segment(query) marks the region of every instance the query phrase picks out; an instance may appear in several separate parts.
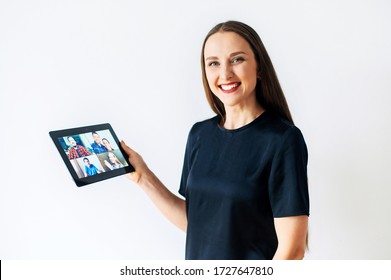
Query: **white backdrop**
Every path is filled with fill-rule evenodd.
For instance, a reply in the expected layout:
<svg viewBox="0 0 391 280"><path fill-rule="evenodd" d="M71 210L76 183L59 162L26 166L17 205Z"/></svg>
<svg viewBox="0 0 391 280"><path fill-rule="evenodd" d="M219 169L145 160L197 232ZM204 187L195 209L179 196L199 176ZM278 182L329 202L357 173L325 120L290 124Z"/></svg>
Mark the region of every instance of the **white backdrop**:
<svg viewBox="0 0 391 280"><path fill-rule="evenodd" d="M0 163L0 259L184 259L185 234L170 224L150 202L144 193L123 176L81 188L75 186L48 134L52 130L106 122L110 122L119 136L140 153L158 176L175 194L178 189L187 134L193 123L213 116L203 93L199 60L202 41L209 29L219 22L231 19L243 21L258 31L271 57L284 90L296 124L303 131L309 150L309 174L311 205L310 228L310 248L306 259L391 259L391 228L389 216L391 212L391 186L389 176L391 152L391 111L389 107L391 100L391 5L389 1L228 1L120 1L72 0L56 1L0 0L0 108L2 157Z"/></svg>

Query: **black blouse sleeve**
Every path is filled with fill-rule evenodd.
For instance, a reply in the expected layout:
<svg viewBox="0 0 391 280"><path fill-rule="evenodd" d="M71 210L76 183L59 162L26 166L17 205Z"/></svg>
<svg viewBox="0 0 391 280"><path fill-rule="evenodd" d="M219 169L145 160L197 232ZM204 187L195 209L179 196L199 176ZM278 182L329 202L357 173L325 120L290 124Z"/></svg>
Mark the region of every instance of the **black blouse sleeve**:
<svg viewBox="0 0 391 280"><path fill-rule="evenodd" d="M279 147L272 161L269 182L269 196L274 218L283 217L305 215L309 216L309 198L308 189L307 170L308 154L306 144L300 130L296 127L292 126L285 132Z"/></svg>
<svg viewBox="0 0 391 280"><path fill-rule="evenodd" d="M193 148L193 142L195 126L198 124L195 124L190 131L188 137L185 151L184 160L182 171L182 174L180 183L180 187L178 192L184 197L186 197L186 191L188 176L190 171L191 165L191 156Z"/></svg>

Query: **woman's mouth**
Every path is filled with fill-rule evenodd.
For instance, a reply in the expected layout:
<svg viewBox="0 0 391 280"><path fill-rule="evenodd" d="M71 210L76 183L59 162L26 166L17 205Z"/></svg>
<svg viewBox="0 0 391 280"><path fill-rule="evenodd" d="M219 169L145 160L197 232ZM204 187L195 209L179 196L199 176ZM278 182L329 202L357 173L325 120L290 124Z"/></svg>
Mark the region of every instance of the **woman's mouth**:
<svg viewBox="0 0 391 280"><path fill-rule="evenodd" d="M240 85L242 83L236 82L231 82L233 83L223 84L219 85L219 87L221 90L223 92L229 94L227 93L231 93L237 90L237 89Z"/></svg>

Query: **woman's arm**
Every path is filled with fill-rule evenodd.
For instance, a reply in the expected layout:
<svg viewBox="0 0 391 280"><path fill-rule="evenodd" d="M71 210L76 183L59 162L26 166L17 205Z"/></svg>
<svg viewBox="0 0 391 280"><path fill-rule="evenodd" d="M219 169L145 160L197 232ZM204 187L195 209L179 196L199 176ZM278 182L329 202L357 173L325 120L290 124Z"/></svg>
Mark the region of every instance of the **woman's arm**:
<svg viewBox="0 0 391 280"><path fill-rule="evenodd" d="M307 245L308 221L308 216L293 216L291 217L275 218L274 221L276 231L278 239L278 247L273 259L276 260L303 259L305 251Z"/></svg>
<svg viewBox="0 0 391 280"><path fill-rule="evenodd" d="M165 216L174 224L181 229L186 232L187 226L186 205L184 200L175 195L165 187L161 181L156 176L148 167L140 155L134 151L123 142L125 141L121 141L121 146L127 154L130 162L135 169L135 172L129 173L128 172L127 177L142 188L152 201Z"/></svg>

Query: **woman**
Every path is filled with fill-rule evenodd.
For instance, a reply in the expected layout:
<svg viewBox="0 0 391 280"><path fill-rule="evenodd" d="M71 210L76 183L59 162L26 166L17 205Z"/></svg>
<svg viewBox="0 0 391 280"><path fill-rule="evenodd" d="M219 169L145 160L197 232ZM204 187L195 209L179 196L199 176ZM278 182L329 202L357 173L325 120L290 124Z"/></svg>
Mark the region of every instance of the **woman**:
<svg viewBox="0 0 391 280"><path fill-rule="evenodd" d="M105 164L109 170L119 169L120 168L124 167L123 165L116 156L113 152L108 152L108 157L109 161L105 160L104 161Z"/></svg>
<svg viewBox="0 0 391 280"><path fill-rule="evenodd" d="M102 139L102 144L106 147L107 151L114 151L114 149L111 145L109 141L105 138Z"/></svg>
<svg viewBox="0 0 391 280"><path fill-rule="evenodd" d="M186 259L303 259L305 251L308 227L309 205L307 178L307 151L305 142L299 129L294 126L286 101L270 59L258 35L251 27L239 22L231 21L216 25L206 36L202 49L201 61L204 87L208 101L217 116L195 124L189 133L179 193L186 199L181 199L170 192L149 169L141 157L122 142L122 145L136 171L127 176L144 190L163 213L177 226L187 232L186 247Z"/></svg>

